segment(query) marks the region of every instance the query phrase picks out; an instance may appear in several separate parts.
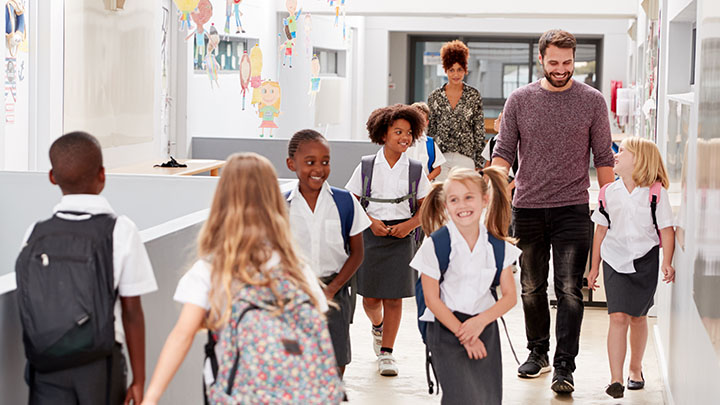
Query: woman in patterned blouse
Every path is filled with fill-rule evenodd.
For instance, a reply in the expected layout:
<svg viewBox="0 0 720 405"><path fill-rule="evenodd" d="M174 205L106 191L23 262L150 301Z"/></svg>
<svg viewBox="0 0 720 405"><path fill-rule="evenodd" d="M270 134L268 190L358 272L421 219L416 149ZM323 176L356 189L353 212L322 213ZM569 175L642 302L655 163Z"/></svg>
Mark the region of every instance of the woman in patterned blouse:
<svg viewBox="0 0 720 405"><path fill-rule="evenodd" d="M463 82L467 69L469 48L458 39L444 44L441 50L441 56L443 67L448 78L448 82L431 93L428 98L428 104L430 109L429 124L427 134L435 139L446 159L446 163L442 165L442 170L438 180L444 180L452 167L462 167L479 169L483 167L484 160L481 155L485 145L484 137L485 135L482 99L479 91Z"/></svg>

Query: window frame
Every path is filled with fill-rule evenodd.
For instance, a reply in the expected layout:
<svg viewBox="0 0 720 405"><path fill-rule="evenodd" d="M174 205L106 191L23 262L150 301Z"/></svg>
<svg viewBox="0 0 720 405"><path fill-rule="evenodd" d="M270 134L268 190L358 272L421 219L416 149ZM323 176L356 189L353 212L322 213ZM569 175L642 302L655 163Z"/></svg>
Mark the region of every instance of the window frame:
<svg viewBox="0 0 720 405"><path fill-rule="evenodd" d="M458 39L466 44L470 42L503 42L522 43L528 45L528 83L534 82L533 76L537 62L537 55L533 55L533 45L537 44L538 40L542 33L532 36L523 36L501 35L490 36L476 35L428 35L424 34L418 35L408 34L408 54L407 65L409 73L407 76L406 91L406 101L410 102L415 100L415 67L414 62L417 57L416 52L416 47L418 42L446 42ZM602 61L604 36L576 36L578 45L583 44L590 44L596 46L596 77L597 89L602 92L603 65ZM489 107L502 108L508 98L487 98L483 96L483 105Z"/></svg>

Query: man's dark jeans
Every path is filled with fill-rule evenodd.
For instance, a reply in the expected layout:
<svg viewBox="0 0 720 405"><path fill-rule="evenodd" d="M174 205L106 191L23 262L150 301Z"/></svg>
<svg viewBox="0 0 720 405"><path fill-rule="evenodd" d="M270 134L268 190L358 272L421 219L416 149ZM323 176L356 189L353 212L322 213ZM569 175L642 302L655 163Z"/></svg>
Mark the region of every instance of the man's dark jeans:
<svg viewBox="0 0 720 405"><path fill-rule="evenodd" d="M528 344L529 349L548 353L550 345L550 316L547 292L550 254L552 248L555 295L557 299L556 334L557 344L553 363L554 367L560 367L575 371L575 358L578 354L580 333L584 307L582 299L582 282L592 238L592 226L587 203L553 208L513 208L514 235L518 240L518 247L523 251L520 257L522 298Z"/></svg>

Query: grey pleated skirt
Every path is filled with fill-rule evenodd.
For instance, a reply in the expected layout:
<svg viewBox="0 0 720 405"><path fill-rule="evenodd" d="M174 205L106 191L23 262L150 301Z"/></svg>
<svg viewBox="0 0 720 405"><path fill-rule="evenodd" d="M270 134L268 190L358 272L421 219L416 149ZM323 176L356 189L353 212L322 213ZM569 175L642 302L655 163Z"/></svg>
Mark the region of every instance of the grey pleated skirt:
<svg viewBox="0 0 720 405"><path fill-rule="evenodd" d="M468 404L497 405L502 404L502 360L497 321L491 323L485 328L480 337L487 350L487 357L478 360L469 358L465 349L454 334L437 320L428 324L427 334L428 346L431 352L434 366L440 385L442 396L441 405ZM462 321L469 319L468 315L454 313Z"/></svg>
<svg viewBox="0 0 720 405"><path fill-rule="evenodd" d="M417 278L416 272L409 265L415 253L415 242L413 232L404 238L398 238L391 236L375 236L369 227L363 232L364 250L364 260L357 273L358 287L358 293L364 297L375 298L394 299L410 297L414 296L414 285ZM406 220L384 221L390 226Z"/></svg>
<svg viewBox="0 0 720 405"><path fill-rule="evenodd" d="M659 246L655 246L646 254L642 257L634 260L635 273L626 274L616 272L608 263L603 261L604 279L608 309L608 313L622 312L635 317L646 316L650 308L654 303L654 296L657 288L659 268Z"/></svg>

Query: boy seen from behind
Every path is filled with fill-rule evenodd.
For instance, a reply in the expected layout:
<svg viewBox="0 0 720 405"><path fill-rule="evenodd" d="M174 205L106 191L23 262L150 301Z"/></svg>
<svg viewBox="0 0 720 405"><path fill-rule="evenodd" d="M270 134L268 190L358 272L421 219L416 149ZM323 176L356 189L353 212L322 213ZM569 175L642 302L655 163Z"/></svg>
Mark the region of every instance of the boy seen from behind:
<svg viewBox="0 0 720 405"><path fill-rule="evenodd" d="M84 132L73 132L58 138L50 148L51 169L49 173L50 183L60 186L63 196L50 219L33 224L26 233L24 246L17 260L16 269L20 315L23 327L23 339L28 364L26 378L30 388L30 404L81 405L141 403L145 379L145 327L140 295L155 291L157 286L148 256L135 224L126 216L117 216L106 199L99 195L105 186L105 176L100 145L94 137ZM133 379L128 388L126 383L127 369L121 348L127 343Z"/></svg>

